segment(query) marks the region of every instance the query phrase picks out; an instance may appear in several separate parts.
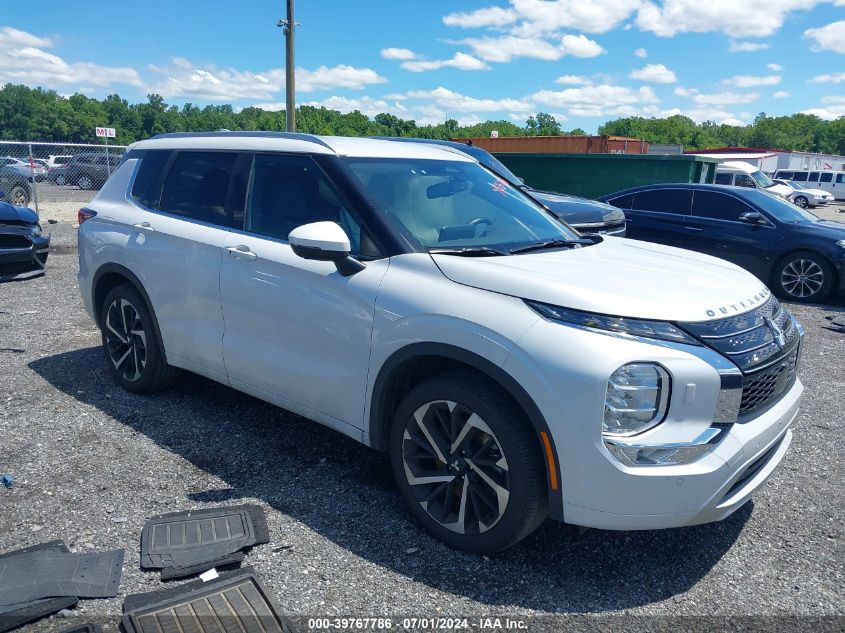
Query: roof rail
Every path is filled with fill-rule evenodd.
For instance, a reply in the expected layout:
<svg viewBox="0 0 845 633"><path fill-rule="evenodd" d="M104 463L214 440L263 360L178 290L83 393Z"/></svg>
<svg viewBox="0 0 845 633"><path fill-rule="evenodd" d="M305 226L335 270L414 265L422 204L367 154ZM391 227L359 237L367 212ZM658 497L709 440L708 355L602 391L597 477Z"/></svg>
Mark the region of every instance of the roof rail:
<svg viewBox="0 0 845 633"><path fill-rule="evenodd" d="M313 143L324 147L328 149L333 149L330 145L318 137L314 135L299 133L283 132L261 131L221 131L214 132L189 132L167 133L159 134L150 139L188 138L240 137L261 138L273 138L297 140Z"/></svg>

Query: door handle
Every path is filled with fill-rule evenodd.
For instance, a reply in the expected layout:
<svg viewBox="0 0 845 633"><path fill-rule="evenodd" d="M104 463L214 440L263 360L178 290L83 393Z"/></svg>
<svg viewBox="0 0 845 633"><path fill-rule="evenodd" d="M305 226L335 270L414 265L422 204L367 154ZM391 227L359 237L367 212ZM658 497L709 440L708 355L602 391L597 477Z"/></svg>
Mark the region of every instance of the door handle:
<svg viewBox="0 0 845 633"><path fill-rule="evenodd" d="M699 227L688 226L684 226L685 230L693 231L695 232L699 232L703 231L703 229Z"/></svg>
<svg viewBox="0 0 845 633"><path fill-rule="evenodd" d="M239 246L226 247L226 251L228 252L230 256L237 259L256 260L257 258L257 254L251 251L248 246L244 245L237 245Z"/></svg>
<svg viewBox="0 0 845 633"><path fill-rule="evenodd" d="M152 233L156 230L151 226L149 222L140 222L142 223L133 224L133 228L141 232Z"/></svg>

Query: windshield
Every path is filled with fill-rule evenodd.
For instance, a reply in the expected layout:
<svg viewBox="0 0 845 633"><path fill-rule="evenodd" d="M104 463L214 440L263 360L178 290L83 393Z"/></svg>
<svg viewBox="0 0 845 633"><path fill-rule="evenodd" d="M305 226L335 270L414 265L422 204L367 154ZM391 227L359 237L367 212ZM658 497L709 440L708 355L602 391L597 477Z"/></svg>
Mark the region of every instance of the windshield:
<svg viewBox="0 0 845 633"><path fill-rule="evenodd" d="M511 171L500 161L487 151L477 147L469 146L462 150L477 159L481 164L516 186L521 185L521 179Z"/></svg>
<svg viewBox="0 0 845 633"><path fill-rule="evenodd" d="M760 187L765 188L770 188L776 184L767 176L758 170L751 173L750 175Z"/></svg>
<svg viewBox="0 0 845 633"><path fill-rule="evenodd" d="M801 190L806 189L806 187L800 183L793 181L788 181L788 183L787 184L795 189L797 189Z"/></svg>
<svg viewBox="0 0 845 633"><path fill-rule="evenodd" d="M483 248L509 252L516 248L553 240L578 240L580 236L520 191L475 162L405 159L350 158L345 161L362 186L363 192L377 210L398 221L402 228L424 247L432 249L456 249Z"/></svg>
<svg viewBox="0 0 845 633"><path fill-rule="evenodd" d="M812 222L820 221L819 217L808 211L797 206L792 203L772 194L752 189L743 193L751 201L755 203L778 220L791 223Z"/></svg>

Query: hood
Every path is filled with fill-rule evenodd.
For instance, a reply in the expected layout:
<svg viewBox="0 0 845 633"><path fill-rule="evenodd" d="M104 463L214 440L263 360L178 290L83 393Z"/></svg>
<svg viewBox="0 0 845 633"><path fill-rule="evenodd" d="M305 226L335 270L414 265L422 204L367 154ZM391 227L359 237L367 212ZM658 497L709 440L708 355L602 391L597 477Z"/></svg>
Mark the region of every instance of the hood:
<svg viewBox="0 0 845 633"><path fill-rule="evenodd" d="M821 219L823 220L812 222L802 222L795 225L800 226L803 230L812 232L820 237L828 237L832 239L839 240L845 239L845 224L834 221Z"/></svg>
<svg viewBox="0 0 845 633"><path fill-rule="evenodd" d="M531 189L526 192L546 206L556 215L572 225L602 223L618 223L625 220L624 213L619 209L608 204L584 198L551 192L540 191Z"/></svg>
<svg viewBox="0 0 845 633"><path fill-rule="evenodd" d="M779 184L774 184L773 186L763 189L763 191L775 194L783 198L788 198L795 190L791 187L785 185Z"/></svg>
<svg viewBox="0 0 845 633"><path fill-rule="evenodd" d="M34 211L28 208L15 206L6 202L0 201L0 223L7 222L21 222L33 224L38 222L38 216Z"/></svg>
<svg viewBox="0 0 845 633"><path fill-rule="evenodd" d="M554 250L511 256L472 258L449 255L431 255L445 276L454 282L486 290L574 309L618 316L669 321L702 321L746 312L768 298L770 293L760 281L748 272L723 260L689 251L656 244L607 236L600 244L576 249Z"/></svg>

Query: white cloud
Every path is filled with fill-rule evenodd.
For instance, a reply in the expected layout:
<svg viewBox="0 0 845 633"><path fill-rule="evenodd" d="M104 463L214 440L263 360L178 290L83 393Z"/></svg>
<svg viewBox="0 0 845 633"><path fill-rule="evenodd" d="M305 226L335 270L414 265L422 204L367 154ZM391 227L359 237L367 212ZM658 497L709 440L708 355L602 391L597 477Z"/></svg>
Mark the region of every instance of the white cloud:
<svg viewBox="0 0 845 633"><path fill-rule="evenodd" d="M406 48L396 48L391 47L387 48L381 49L380 54L384 59L397 60L411 60L417 57L416 53Z"/></svg>
<svg viewBox="0 0 845 633"><path fill-rule="evenodd" d="M561 39L561 45L560 49L564 55L569 55L581 58L589 58L598 56L605 52L603 48L596 42L583 35L572 35L566 34Z"/></svg>
<svg viewBox="0 0 845 633"><path fill-rule="evenodd" d="M555 81L555 83L567 85L587 85L592 83L591 80L585 77L576 75L564 75L559 77Z"/></svg>
<svg viewBox="0 0 845 633"><path fill-rule="evenodd" d="M401 64L401 67L412 72L421 72L448 67L455 68L461 70L489 70L490 68L486 63L470 55L458 51L451 59L445 60L420 60L406 61Z"/></svg>
<svg viewBox="0 0 845 633"><path fill-rule="evenodd" d="M825 26L806 30L804 36L813 40L813 50L820 51L830 51L845 54L845 20L831 23Z"/></svg>
<svg viewBox="0 0 845 633"><path fill-rule="evenodd" d="M845 96L839 95L827 96L822 98L823 107L804 110L803 112L807 114L813 114L823 119L832 120L845 116Z"/></svg>
<svg viewBox="0 0 845 633"><path fill-rule="evenodd" d="M569 115L578 116L595 117L613 114L626 115L640 112L642 106L657 104L659 100L650 87L642 87L638 89L606 84L601 85L567 89L560 91L541 90L530 97L539 105L564 109Z"/></svg>
<svg viewBox="0 0 845 633"><path fill-rule="evenodd" d="M667 37L686 32L722 32L733 38L756 37L770 36L782 27L787 15L794 11L810 9L825 0L664 0L660 5L652 1L644 1L637 12L637 24L642 30L654 32L658 36Z"/></svg>
<svg viewBox="0 0 845 633"><path fill-rule="evenodd" d="M778 99L786 98L792 95L790 93L786 91L777 91L773 94L773 98Z"/></svg>
<svg viewBox="0 0 845 633"><path fill-rule="evenodd" d="M520 37L510 35L495 37L468 38L462 42L470 47L477 56L486 61L495 62L508 62L517 57L525 57L546 60L557 60L566 55L578 57L592 57L602 54L604 50L599 44L583 35L564 35L558 45L544 39L533 37Z"/></svg>
<svg viewBox="0 0 845 633"><path fill-rule="evenodd" d="M783 70L783 68L780 64L774 63L769 63L771 64L767 64L767 69L774 72L779 72Z"/></svg>
<svg viewBox="0 0 845 633"><path fill-rule="evenodd" d="M761 76L740 75L727 79L722 80L722 83L733 86L737 88L746 88L764 86L772 86L781 83L782 77L777 75Z"/></svg>
<svg viewBox="0 0 845 633"><path fill-rule="evenodd" d="M836 84L845 82L845 71L840 73L835 73L818 75L807 81L810 83L832 83Z"/></svg>
<svg viewBox="0 0 845 633"><path fill-rule="evenodd" d="M584 2L584 0L510 0L513 11L517 14L520 22L516 29L517 33L525 36L556 32L565 29L589 33L604 33L617 27L633 13L641 3L641 0L601 0L601 2Z"/></svg>
<svg viewBox="0 0 845 633"><path fill-rule="evenodd" d="M359 111L368 116L373 117L378 114L393 111L402 110L398 103L391 103L384 99L376 99L365 96L358 98L351 98L335 95L321 100L308 102L305 104L316 107L323 107L345 113Z"/></svg>
<svg viewBox="0 0 845 633"><path fill-rule="evenodd" d="M495 99L481 99L470 97L443 87L439 87L433 90L418 90L406 92L404 96L409 99L419 100L421 99L430 101L443 110L451 112L495 112L500 111L527 112L532 110L533 106L529 101L509 98Z"/></svg>
<svg viewBox="0 0 845 633"><path fill-rule="evenodd" d="M703 94L697 89L688 89L679 87L674 90L675 95L689 98L699 105L714 106L734 105L751 103L759 98L759 93L745 93L727 92Z"/></svg>
<svg viewBox="0 0 845 633"><path fill-rule="evenodd" d="M639 58L643 59L648 57L648 53L646 49L643 48L639 48L634 51L634 55Z"/></svg>
<svg viewBox="0 0 845 633"><path fill-rule="evenodd" d="M493 26L497 27L512 23L517 20L517 14L515 11L498 7L491 7L469 12L461 12L449 14L443 17L444 25L465 28L489 27Z"/></svg>
<svg viewBox="0 0 845 633"><path fill-rule="evenodd" d="M173 58L168 66L149 65L149 69L161 78L149 88L162 96L215 101L238 101L248 99L273 99L282 88L284 83L284 72L280 68L262 72L243 71L211 65L201 68L184 58ZM298 68L296 72L296 91L306 93L337 88L362 89L370 85L387 83L387 80L371 69L341 65L330 68L323 65L314 70Z"/></svg>
<svg viewBox="0 0 845 633"><path fill-rule="evenodd" d="M662 64L647 64L645 67L632 71L629 76L632 79L646 82L667 84L677 82L677 78L674 72Z"/></svg>
<svg viewBox="0 0 845 633"><path fill-rule="evenodd" d="M729 48L729 52L753 52L768 49L769 45L765 43L753 42L745 42L731 41Z"/></svg>
<svg viewBox="0 0 845 633"><path fill-rule="evenodd" d="M46 50L55 46L50 39L37 36L27 32L9 27L2 27L0 31L0 85L7 83L17 83L35 87L70 89L93 93L95 88L104 88L119 84L142 87L143 83L140 76L136 70L128 67L115 67L86 62L68 62L59 56Z"/></svg>

